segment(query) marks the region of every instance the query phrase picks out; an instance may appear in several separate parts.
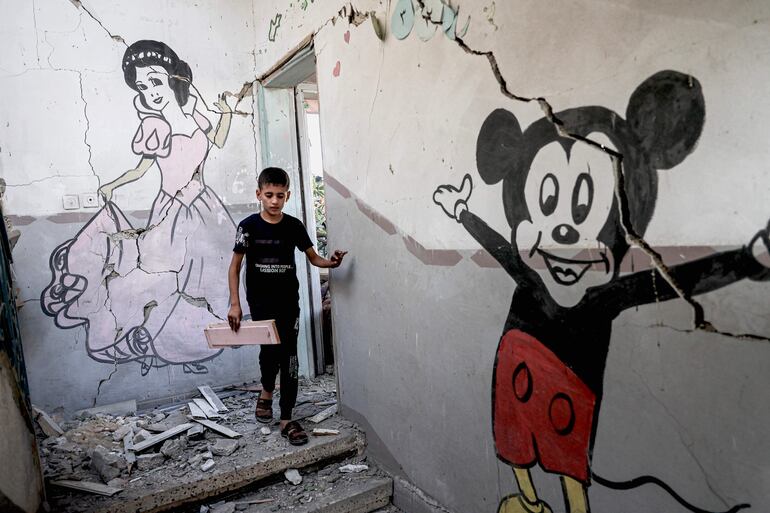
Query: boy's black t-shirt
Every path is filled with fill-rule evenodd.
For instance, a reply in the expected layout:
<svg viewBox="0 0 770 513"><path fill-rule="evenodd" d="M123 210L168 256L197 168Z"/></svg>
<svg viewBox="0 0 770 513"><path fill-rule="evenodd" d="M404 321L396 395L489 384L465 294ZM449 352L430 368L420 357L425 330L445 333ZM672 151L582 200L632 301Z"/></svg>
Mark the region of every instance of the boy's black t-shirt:
<svg viewBox="0 0 770 513"><path fill-rule="evenodd" d="M303 224L297 218L284 214L280 222L273 224L267 222L258 213L245 218L238 226L233 252L246 255L246 290L247 300L252 316L255 320L275 318L281 316L298 312L299 284L296 273L295 248L303 252L313 245Z"/></svg>

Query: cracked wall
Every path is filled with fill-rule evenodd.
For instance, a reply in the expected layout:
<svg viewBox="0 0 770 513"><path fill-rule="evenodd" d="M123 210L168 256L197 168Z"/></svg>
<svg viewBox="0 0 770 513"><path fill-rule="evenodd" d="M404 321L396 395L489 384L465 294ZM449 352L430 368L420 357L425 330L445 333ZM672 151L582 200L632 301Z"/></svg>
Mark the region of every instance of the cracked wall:
<svg viewBox="0 0 770 513"><path fill-rule="evenodd" d="M354 2L351 8L362 13L373 11L387 33L382 41L369 23L351 24L329 3L300 6L274 2L256 28L257 55L266 56L261 69L268 70L310 33L315 34L331 245L351 249L351 266L334 273L334 315L342 399L346 414L365 424L373 454L453 511L496 511L502 499L518 490L511 468L496 458L490 398L496 349L517 284L462 226L451 221L431 199L441 183L460 189L466 172L474 181L467 208L507 240L511 231L503 201L503 181L485 185L478 168L476 144L483 122L495 108L512 111L523 131L545 117L563 135L579 140L573 147L596 153L595 192L622 206L631 201L622 180L634 162L615 142L569 129L575 121L558 117L569 109L599 106L626 120L630 97L645 80L663 70L676 70L701 84L706 112L698 141L672 169L656 170L657 192L651 217L642 227L633 216L624 218L619 237L633 247L618 263L619 277L646 271L653 301L624 310L612 323L591 470L600 476L587 490L592 511L687 511L674 495L653 484L618 491L612 484L650 475L691 505L710 511L767 508L766 442L759 434L767 421L764 366L770 361L766 282L737 278L757 263L751 255L724 284L705 274L694 280L681 273L681 264L734 251L753 242L768 225L766 163L770 155L757 121L770 106L755 96L766 77L762 47L767 47L767 7L756 1L736 10L715 2L708 5L584 1L571 5L536 2L451 2L459 24L470 15L468 32L443 24L433 32L420 24L421 10L437 2ZM565 506L557 476L535 468L533 475L540 497L558 511ZM411 30L393 26L401 8L414 11ZM579 243L584 255L597 252L597 240ZM564 304L579 302L580 294L566 287ZM588 355L597 341L576 335ZM587 271L586 280L603 279L597 266ZM550 274L545 263L532 269L544 280ZM555 169L567 167L552 155L545 163ZM755 253L767 250L760 240Z"/></svg>
<svg viewBox="0 0 770 513"><path fill-rule="evenodd" d="M255 349L216 351L208 349L201 328L225 316L228 303L226 275L234 233L234 223L253 211L256 152L251 92L240 88L254 76L252 6L247 2L222 5L206 1L191 10L186 2L170 2L159 8L153 3L76 2L37 0L21 6L2 1L3 29L14 43L4 50L0 72L0 90L10 99L0 105L0 175L7 182L6 209L12 223L22 234L14 253L20 286L21 316L32 398L41 408L70 410L132 398L151 400L187 393L200 384L221 385L258 379ZM141 91L127 87L122 66L127 47L138 40L165 41L191 67L190 98L184 105L195 124L166 133L168 144L158 149L151 134L162 139L168 115L154 111L142 102ZM161 67L160 81L167 83L176 77ZM118 177L132 170L127 181Z"/></svg>

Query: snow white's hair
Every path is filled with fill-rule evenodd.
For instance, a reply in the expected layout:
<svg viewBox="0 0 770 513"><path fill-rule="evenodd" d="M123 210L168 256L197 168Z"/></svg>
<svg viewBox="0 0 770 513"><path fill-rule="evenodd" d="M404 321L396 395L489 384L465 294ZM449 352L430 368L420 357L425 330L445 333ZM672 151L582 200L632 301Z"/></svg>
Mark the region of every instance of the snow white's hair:
<svg viewBox="0 0 770 513"><path fill-rule="evenodd" d="M180 59L172 49L164 43L150 40L140 40L129 46L124 54L122 65L125 81L129 87L138 92L136 84L136 67L158 66L162 67L167 71L169 85L174 92L177 101L180 106L184 106L188 102L190 85L192 78L192 73L188 64Z"/></svg>

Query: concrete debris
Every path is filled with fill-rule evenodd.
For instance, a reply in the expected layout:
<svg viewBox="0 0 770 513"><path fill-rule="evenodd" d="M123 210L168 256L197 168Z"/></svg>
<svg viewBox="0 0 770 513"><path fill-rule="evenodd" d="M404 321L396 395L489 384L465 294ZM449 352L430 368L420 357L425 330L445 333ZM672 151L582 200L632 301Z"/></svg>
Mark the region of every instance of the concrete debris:
<svg viewBox="0 0 770 513"><path fill-rule="evenodd" d="M159 432L164 432L178 426L189 422L188 418L179 411L178 410L161 420L148 425L146 429L150 431Z"/></svg>
<svg viewBox="0 0 770 513"><path fill-rule="evenodd" d="M75 418L79 418L84 419L95 416L100 414L117 416L120 415L132 415L136 413L137 409L137 404L135 400L129 400L122 402L99 406L92 408L81 410L75 412Z"/></svg>
<svg viewBox="0 0 770 513"><path fill-rule="evenodd" d="M187 424L182 424L172 428L164 432L154 436L137 444L135 444L134 449L136 452L140 452L150 447L166 440L181 433L186 431L194 425L187 422Z"/></svg>
<svg viewBox="0 0 770 513"><path fill-rule="evenodd" d="M206 419L190 419L188 402L162 405L151 411L136 413L136 408L129 404L118 414L84 411L78 418L65 421L54 415L61 431L50 435L41 428L37 433L46 482L76 483L85 493L52 489L49 498L53 511L69 511L73 513L122 511L147 494L161 494L164 505L179 493L189 493L179 484L215 480L218 488L221 479L238 481L243 471L259 473L259 461L287 461L274 471L279 475L289 466L305 465L291 456L308 448L292 448L273 432L276 428L258 425L253 415L257 393L231 389L215 394L227 409L216 422ZM336 407L333 377L321 377L313 380L302 379L294 418L301 420L321 414L327 416L327 405ZM319 503L314 492L306 482L308 477L297 474L301 484L297 486L281 481L293 494L294 501L287 505L273 497L247 497L241 500L228 499L231 510L257 513L289 510L308 502ZM333 415L316 428L315 436L340 434L343 427L347 436L312 442L320 449L339 440L342 448L357 443L351 433L351 423ZM334 467L334 474L325 476L324 486L331 486L345 476L336 470L339 464ZM126 491L119 496L105 497L122 489ZM215 505L208 503L209 513L216 513ZM367 476L366 472L351 476Z"/></svg>
<svg viewBox="0 0 770 513"><path fill-rule="evenodd" d="M126 479L120 478L115 478L106 483L108 487L115 488L117 488L124 489L128 482Z"/></svg>
<svg viewBox="0 0 770 513"><path fill-rule="evenodd" d="M292 485L297 486L302 483L302 477L297 469L289 469L284 472L285 477Z"/></svg>
<svg viewBox="0 0 770 513"><path fill-rule="evenodd" d="M117 429L117 430L113 432L113 441L122 441L129 433L133 434L134 429L136 426L134 422L130 424L125 424Z"/></svg>
<svg viewBox="0 0 770 513"><path fill-rule="evenodd" d="M206 400L216 412L221 413L227 412L228 408L224 405L220 399L212 389L208 386L199 386L198 388L201 393Z"/></svg>
<svg viewBox="0 0 770 513"><path fill-rule="evenodd" d="M204 399L196 398L192 401L205 416L207 418L221 418L221 415Z"/></svg>
<svg viewBox="0 0 770 513"><path fill-rule="evenodd" d="M335 436L340 434L339 430L331 429L318 428L314 428L312 431L312 435L317 436Z"/></svg>
<svg viewBox="0 0 770 513"><path fill-rule="evenodd" d="M230 456L238 447L238 441L233 439L218 439L214 444L209 446L210 452L217 456Z"/></svg>
<svg viewBox="0 0 770 513"><path fill-rule="evenodd" d="M165 456L160 453L152 453L150 454L142 454L137 456L137 468L140 470L152 470L157 468L163 465L165 461Z"/></svg>
<svg viewBox="0 0 770 513"><path fill-rule="evenodd" d="M309 421L313 423L318 423L322 422L337 413L338 406L336 404L307 419Z"/></svg>
<svg viewBox="0 0 770 513"><path fill-rule="evenodd" d="M366 465L347 464L339 468L339 471L343 473L357 473L365 471L370 468Z"/></svg>
<svg viewBox="0 0 770 513"><path fill-rule="evenodd" d="M205 505L201 505L200 510L199 508L199 513L208 513L210 512L210 508L209 507Z"/></svg>
<svg viewBox="0 0 770 513"><path fill-rule="evenodd" d="M242 436L241 434L226 427L209 420L201 419L193 419L197 422L208 428L221 434L229 437L234 438Z"/></svg>
<svg viewBox="0 0 770 513"><path fill-rule="evenodd" d="M153 435L148 431L144 429L140 429L134 436L133 440L134 444L137 444L146 440L152 437Z"/></svg>
<svg viewBox="0 0 770 513"><path fill-rule="evenodd" d="M57 437L63 435L64 432L57 422L44 411L34 406L32 406L33 413L42 431L49 437Z"/></svg>
<svg viewBox="0 0 770 513"><path fill-rule="evenodd" d="M120 488L115 488L99 483L84 481L56 480L51 482L51 484L62 487L108 496L113 495L123 490Z"/></svg>
<svg viewBox="0 0 770 513"><path fill-rule="evenodd" d="M187 431L186 436L191 440L198 440L204 438L205 429L201 424L196 424Z"/></svg>
<svg viewBox="0 0 770 513"><path fill-rule="evenodd" d="M189 402L188 404L188 408L190 411L191 416L194 418L207 418L204 412L200 408L198 405L193 402Z"/></svg>
<svg viewBox="0 0 770 513"><path fill-rule="evenodd" d="M188 444L187 436L182 436L178 438L166 440L161 447L160 452L167 457L171 459L180 459L184 453Z"/></svg>
<svg viewBox="0 0 770 513"><path fill-rule="evenodd" d="M101 477L102 481L106 483L120 476L123 470L127 468L127 462L122 456L116 453L109 452L105 447L99 445L91 451L91 466L98 474Z"/></svg>

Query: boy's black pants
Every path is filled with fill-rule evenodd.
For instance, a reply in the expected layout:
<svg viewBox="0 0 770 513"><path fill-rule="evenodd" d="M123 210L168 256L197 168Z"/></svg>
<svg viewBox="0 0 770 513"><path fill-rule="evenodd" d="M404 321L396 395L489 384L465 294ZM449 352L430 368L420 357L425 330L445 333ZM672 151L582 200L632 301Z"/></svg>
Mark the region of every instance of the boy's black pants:
<svg viewBox="0 0 770 513"><path fill-rule="evenodd" d="M292 420L292 411L295 405L298 391L298 371L297 344L299 312L287 315L276 316L275 320L278 333L281 343L276 345L264 345L260 347L259 361L261 373L261 383L265 391L272 393L275 389L276 377L280 371L280 420Z"/></svg>

